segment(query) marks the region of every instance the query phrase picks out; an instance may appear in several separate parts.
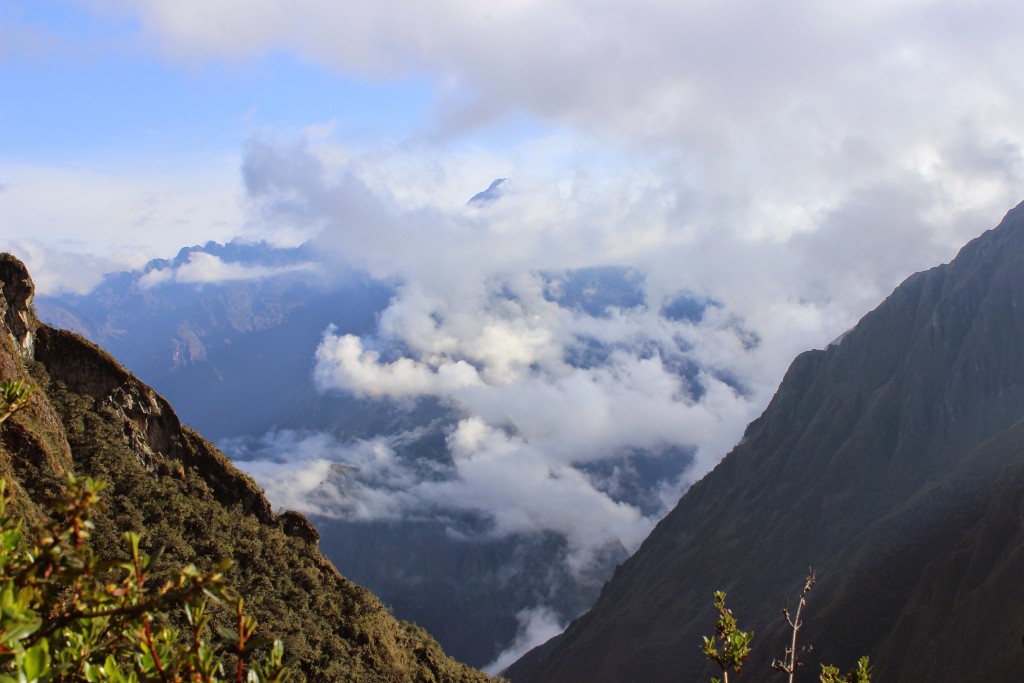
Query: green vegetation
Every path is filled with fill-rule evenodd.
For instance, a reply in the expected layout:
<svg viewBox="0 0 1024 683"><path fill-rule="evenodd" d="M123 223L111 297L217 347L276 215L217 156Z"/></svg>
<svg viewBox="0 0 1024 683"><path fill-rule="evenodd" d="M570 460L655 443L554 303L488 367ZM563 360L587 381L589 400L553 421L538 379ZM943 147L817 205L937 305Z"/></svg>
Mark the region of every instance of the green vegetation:
<svg viewBox="0 0 1024 683"><path fill-rule="evenodd" d="M26 405L30 397L32 389L31 385L26 385L23 380L13 381L5 380L0 383L0 424L15 412Z"/></svg>
<svg viewBox="0 0 1024 683"><path fill-rule="evenodd" d="M242 611L242 600L231 595L223 576L224 566L201 573L192 564L172 573L162 585L149 580L156 557L139 552L139 535L130 532L125 535L131 559L120 563L97 559L87 542L103 484L91 479L71 480L65 497L54 502L57 516L27 548L21 523L8 515L6 482L0 479L0 683L69 683L75 681L125 683L192 681L199 683L283 683L288 680L281 641L276 641L265 661L245 664L259 640L253 638L257 623ZM233 602L237 616L236 629L218 629L219 642L213 645L207 640L209 600ZM171 610L180 610L187 627L181 630L171 625ZM224 677L226 658L235 659L231 678Z"/></svg>
<svg viewBox="0 0 1024 683"><path fill-rule="evenodd" d="M746 632L739 630L736 619L725 604L726 593L717 590L714 595L714 605L719 614L713 637L702 636L701 651L709 661L721 669L723 678L711 677L712 683L728 683L730 669L740 676L744 662L751 653L750 644L754 636L753 630ZM793 683L796 670L801 664L802 649L797 649L797 636L803 625L802 612L806 602L806 597L816 581L816 574L812 569L806 578L795 613L790 612L788 604L784 607L783 612L791 631L791 642L787 647L782 660L773 659L772 668L787 674L789 683ZM855 669L844 676L836 666L822 664L819 683L870 683L870 665L868 657L861 657Z"/></svg>
<svg viewBox="0 0 1024 683"><path fill-rule="evenodd" d="M232 568L224 573L227 582L246 599L246 606L269 630L268 636L280 640L301 681L406 681L487 680L483 676L449 659L421 628L398 621L373 594L341 577L315 547L246 511L247 493L233 500L212 486L200 468L216 454L198 451L212 448L185 429L186 448L176 457L156 453L143 455L129 448L114 407L93 405L60 385L51 387L51 395L68 428L67 436L79 470L107 481L107 509L95 518L94 548L103 556L126 558L121 538L124 530L139 533L144 551L152 553L160 546L165 550L155 570L161 577L174 567L192 564L208 572L227 558ZM233 616L224 609L210 614L216 626L229 627Z"/></svg>
<svg viewBox="0 0 1024 683"><path fill-rule="evenodd" d="M75 681L125 683L180 681L219 683L229 680L223 677L225 656L235 657L234 676L236 683L286 683L289 674L283 665L283 643L275 641L266 661L245 666L250 653L261 641L253 638L257 622L243 612L243 600L232 596L223 577L227 562L204 574L191 565L173 572L161 586L148 579L157 557L139 552L139 535L128 531L124 536L130 551L130 561L120 563L97 559L88 543L103 483L92 479L78 480L71 476L65 495L52 503L55 515L41 531L35 543L26 549L22 523L6 512L9 499L6 480L0 479L0 683L59 683ZM237 616L237 629L218 629L221 643L212 647L206 640L209 600L233 602ZM27 404L32 389L22 381L0 381L0 424ZM169 625L169 609L180 608L188 627L187 634Z"/></svg>
<svg viewBox="0 0 1024 683"><path fill-rule="evenodd" d="M711 638L703 637L702 650L706 657L723 671L723 679L712 677L712 683L728 683L730 669L738 675L742 673L742 665L750 653L750 643L754 635L753 631L744 632L739 630L731 611L725 605L726 594L718 590L714 595L714 605L719 614L715 627L715 633Z"/></svg>
<svg viewBox="0 0 1024 683"><path fill-rule="evenodd" d="M829 665L822 665L822 672L820 678L821 683L870 683L870 672L869 659L865 656L858 660L857 668L853 670L848 674L844 676L840 674L840 670L836 667Z"/></svg>

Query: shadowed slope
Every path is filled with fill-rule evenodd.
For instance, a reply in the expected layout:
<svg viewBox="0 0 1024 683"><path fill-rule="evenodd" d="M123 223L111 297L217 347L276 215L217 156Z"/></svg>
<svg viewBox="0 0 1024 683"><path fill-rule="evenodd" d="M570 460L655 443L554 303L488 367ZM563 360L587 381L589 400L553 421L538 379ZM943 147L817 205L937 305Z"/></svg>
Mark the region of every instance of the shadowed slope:
<svg viewBox="0 0 1024 683"><path fill-rule="evenodd" d="M771 656L781 656L786 640L780 610L786 598L796 595L809 565L822 577L810 597L802 643L815 645L804 676L814 677L819 660L849 668L860 654L871 655L880 681L1013 680L1020 672L1024 519L1024 289L1024 208L1016 207L997 228L966 245L952 263L910 277L837 344L796 358L767 409L715 470L693 486L604 589L596 605L553 642L513 666L509 673L515 683L699 680L710 672L697 647L713 623L712 591L723 588L742 626L758 631L746 676L766 677Z"/></svg>

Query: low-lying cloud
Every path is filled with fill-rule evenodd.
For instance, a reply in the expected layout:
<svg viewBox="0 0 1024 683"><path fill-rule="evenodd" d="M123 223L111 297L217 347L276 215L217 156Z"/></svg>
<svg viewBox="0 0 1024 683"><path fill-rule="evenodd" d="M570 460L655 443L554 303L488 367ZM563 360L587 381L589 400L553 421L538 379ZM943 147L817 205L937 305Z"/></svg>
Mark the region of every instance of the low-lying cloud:
<svg viewBox="0 0 1024 683"><path fill-rule="evenodd" d="M236 262L226 262L215 255L202 252L191 252L184 263L153 268L144 273L139 280L140 287L147 288L170 283L199 284L267 278L287 273L315 270L315 264L309 263L275 267L248 265Z"/></svg>
<svg viewBox="0 0 1024 683"><path fill-rule="evenodd" d="M497 675L520 658L539 643L543 643L559 634L565 626L554 611L542 606L525 609L517 613L517 620L519 624L517 635L513 642L488 665L483 669L492 675Z"/></svg>
<svg viewBox="0 0 1024 683"><path fill-rule="evenodd" d="M350 520L481 518L487 536L552 532L567 540L567 567L578 573L609 543L633 550L694 479L709 471L739 438L745 425L763 409L794 354L809 347L822 347L843 332L911 272L952 256L957 242L973 234L978 204L951 205L945 169L892 169L867 186L836 186L806 207L784 189L770 186L739 201L674 183L687 172L675 163L640 173L606 167L586 175L515 178L514 189L485 204L465 204L486 182L458 194L442 181L433 194L415 181L399 188L388 183L397 176L408 178L409 158L402 152L365 159L323 141L258 139L251 144L245 167L253 225L282 223L306 231L323 255L397 284L372 333L358 336L327 328L316 353L314 377L320 390L413 407L420 400L438 400L456 416L443 426L449 463L423 472L387 442L334 443L331 457L299 461L295 483L278 463L262 474L257 463L249 467L274 499ZM638 475L635 456L652 465ZM540 633L525 620L521 636Z"/></svg>

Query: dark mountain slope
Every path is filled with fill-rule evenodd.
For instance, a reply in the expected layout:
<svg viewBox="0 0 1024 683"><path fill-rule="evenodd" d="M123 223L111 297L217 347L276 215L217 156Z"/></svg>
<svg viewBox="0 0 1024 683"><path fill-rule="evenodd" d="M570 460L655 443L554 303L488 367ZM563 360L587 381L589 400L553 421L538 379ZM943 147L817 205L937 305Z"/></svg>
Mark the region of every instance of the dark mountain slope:
<svg viewBox="0 0 1024 683"><path fill-rule="evenodd" d="M797 357L768 408L715 470L693 486L604 589L596 605L556 640L517 663L510 672L514 681L696 681L710 673L697 648L701 635L712 632L711 592L724 589L742 627L758 631L747 676L766 677L771 657L781 657L786 641L780 609L787 597L795 596L810 565L823 577L812 593L802 643L815 645L804 676L813 679L820 660L848 668L861 653L871 655L880 681L1018 680L1024 670L1020 637L1024 631L1024 379L1024 204L1011 211L1000 226L968 244L951 263L911 277L835 345Z"/></svg>
<svg viewBox="0 0 1024 683"><path fill-rule="evenodd" d="M33 286L21 262L8 255L0 255L0 318L0 369L3 379L24 379L36 387L29 405L0 426L0 474L13 482L15 509L32 521L48 514L44 501L63 486L68 472L105 478L109 485L103 497L109 507L97 520L92 542L103 556L123 556L122 531L141 531L145 548L165 546L164 570L191 562L205 568L226 557L235 561L227 579L246 599L247 608L260 620L262 635L282 639L294 669L309 681L486 681L487 677L448 658L421 628L396 620L374 595L343 578L316 548L317 533L303 517L292 512L276 516L256 485L194 431L182 426L168 403L96 346L74 334L41 325L30 308Z"/></svg>

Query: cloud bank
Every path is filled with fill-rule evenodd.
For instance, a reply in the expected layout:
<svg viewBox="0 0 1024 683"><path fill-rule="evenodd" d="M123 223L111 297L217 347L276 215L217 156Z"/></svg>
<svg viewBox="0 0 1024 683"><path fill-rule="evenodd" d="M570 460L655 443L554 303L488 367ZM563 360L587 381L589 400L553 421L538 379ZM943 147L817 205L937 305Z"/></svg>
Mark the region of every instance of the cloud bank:
<svg viewBox="0 0 1024 683"><path fill-rule="evenodd" d="M246 264L235 262L227 262L215 255L202 252L191 252L184 263L173 266L149 269L138 281L144 289L168 283L200 284L268 278L287 273L315 270L315 265L310 263L273 267Z"/></svg>
<svg viewBox="0 0 1024 683"><path fill-rule="evenodd" d="M517 177L516 168L500 167L494 175L513 178L515 190L481 206L465 202L488 181L466 187L465 178L486 172L477 156L444 157L432 168L402 149L366 156L329 140L260 137L250 142L244 166L252 226L283 224L306 232L326 257L399 283L373 334L359 337L326 330L317 352L314 376L320 389L409 405L424 399L441 401L459 417L445 428L446 468L423 471L388 444L337 444L333 455L310 465L306 509L354 520L449 519L452 534L463 534L462 515L484 520L487 535L554 532L567 540L569 570L580 572L610 543L633 550L691 482L714 466L764 407L793 356L808 347L822 347L848 328L904 277L953 254L952 242L975 232L972 203L951 210L944 182L909 170L862 186L834 186L832 195L793 212L786 191L735 202L691 185L677 160L650 160L622 151L618 164L562 177L563 162L578 152L594 153L592 143L576 138L545 173ZM282 486L299 503L284 474L254 474L270 492ZM519 635L527 647L542 630L525 618Z"/></svg>
<svg viewBox="0 0 1024 683"><path fill-rule="evenodd" d="M530 194L533 212L513 211L520 224L542 225L555 255L614 251L620 263L639 250L676 260L680 243L688 241L694 280L722 291L729 283L710 283L723 258L759 261L756 272L735 282L733 301L752 280L769 285L802 267L820 271L821 279L774 293L818 303L848 286L817 266L841 255L860 264L864 290L843 314L849 319L906 273L949 259L955 249L1017 202L1022 175L1024 83L1017 67L1023 50L1013 29L1024 17L1019 4L1001 0L978 7L944 0L863 3L854 9L797 0L767 5L740 0L717 3L644 0L622 8L574 0L527 1L467 8L464 3L442 2L419 8L388 1L356 8L320 1L256 0L239 13L233 3L141 0L82 0L82 5L99 16L137 28L131 45L147 45L175 64L247 63L269 54L289 54L306 66L358 79L426 82L435 104L403 137L366 149L354 135L326 156L356 163L354 183L334 176L318 202L336 202L347 218L372 230L395 217L360 203L361 182L407 205L460 205L495 177L511 177ZM116 179L80 169L0 168L0 202L29 228L104 231L105 242L149 246L184 226L206 233L191 241L233 238L242 222L220 170L214 183L186 183L185 173L163 178L165 192L141 187L133 172ZM258 237L313 235L324 229L323 211L303 216L309 196L289 197L259 179L259 164L292 161L291 181L312 189L323 166L250 147L245 152L246 192L275 198L275 211L291 219L270 225L251 219L243 230ZM488 230L487 249L512 256L537 246L513 231ZM562 219L591 226L582 240L557 228ZM550 186L549 203L539 204L531 183ZM62 202L47 201L46 188L59 184ZM350 234L348 250L364 253L362 239ZM293 130L324 121L296 121ZM56 220L31 218L42 210Z"/></svg>

